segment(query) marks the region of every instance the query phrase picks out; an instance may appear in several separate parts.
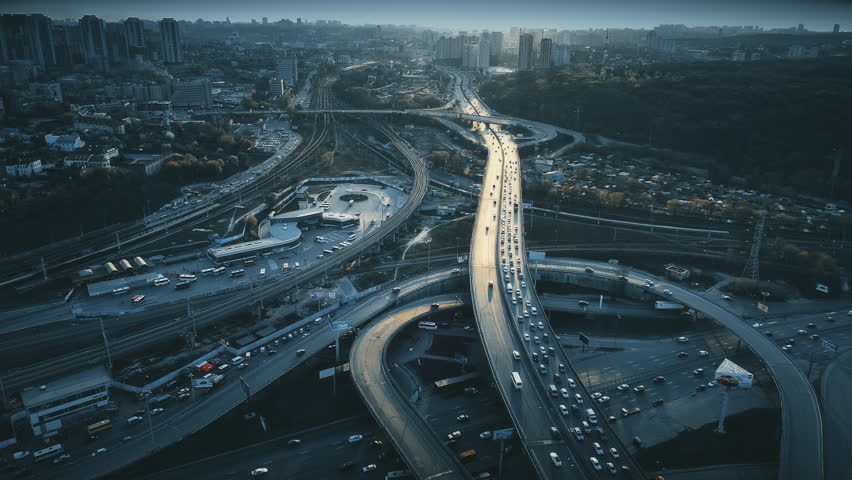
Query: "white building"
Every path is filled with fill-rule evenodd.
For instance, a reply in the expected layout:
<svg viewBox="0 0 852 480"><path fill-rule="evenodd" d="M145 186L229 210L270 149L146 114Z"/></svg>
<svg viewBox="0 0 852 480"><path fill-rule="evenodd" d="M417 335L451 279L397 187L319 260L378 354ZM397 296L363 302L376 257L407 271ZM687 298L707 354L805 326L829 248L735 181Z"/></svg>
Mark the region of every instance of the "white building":
<svg viewBox="0 0 852 480"><path fill-rule="evenodd" d="M277 78L273 78L269 80L268 85L269 91L269 95L276 96L280 96L284 94L287 88L283 79Z"/></svg>
<svg viewBox="0 0 852 480"><path fill-rule="evenodd" d="M73 414L80 413L99 407L106 406L109 401L109 387L112 380L105 367L98 367L88 370L71 374L52 382L25 390L20 395L24 406L29 417L29 422L34 435L43 436L59 430L62 426L62 418Z"/></svg>
<svg viewBox="0 0 852 480"><path fill-rule="evenodd" d="M8 176L13 177L19 176L22 177L28 177L41 174L43 170L43 166L40 159L26 163L21 163L14 165L6 165L6 172Z"/></svg>
<svg viewBox="0 0 852 480"><path fill-rule="evenodd" d="M86 145L79 135L75 134L69 135L44 135L45 142L50 148L67 152L72 152Z"/></svg>

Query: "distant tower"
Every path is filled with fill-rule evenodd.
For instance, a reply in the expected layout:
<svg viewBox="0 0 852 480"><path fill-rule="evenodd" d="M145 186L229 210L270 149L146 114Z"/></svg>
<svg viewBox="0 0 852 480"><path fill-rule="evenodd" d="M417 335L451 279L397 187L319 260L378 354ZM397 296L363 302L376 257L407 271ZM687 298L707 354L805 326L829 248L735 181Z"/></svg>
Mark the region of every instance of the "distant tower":
<svg viewBox="0 0 852 480"><path fill-rule="evenodd" d="M181 39L178 23L172 18L164 18L160 23L161 46L162 54L162 58L165 63L179 63L183 62Z"/></svg>
<svg viewBox="0 0 852 480"><path fill-rule="evenodd" d="M519 41L519 53L518 70L532 70L533 66L533 34L520 34Z"/></svg>
<svg viewBox="0 0 852 480"><path fill-rule="evenodd" d="M552 39L548 38L543 38L540 43L540 59L539 70L549 70L553 64L553 44Z"/></svg>
<svg viewBox="0 0 852 480"><path fill-rule="evenodd" d="M755 229L750 254L743 271L742 276L757 281L759 278L759 255L762 242L766 216L766 212L765 209Z"/></svg>
<svg viewBox="0 0 852 480"><path fill-rule="evenodd" d="M833 33L835 33L835 34L840 32L840 24L834 24L833 29Z"/></svg>

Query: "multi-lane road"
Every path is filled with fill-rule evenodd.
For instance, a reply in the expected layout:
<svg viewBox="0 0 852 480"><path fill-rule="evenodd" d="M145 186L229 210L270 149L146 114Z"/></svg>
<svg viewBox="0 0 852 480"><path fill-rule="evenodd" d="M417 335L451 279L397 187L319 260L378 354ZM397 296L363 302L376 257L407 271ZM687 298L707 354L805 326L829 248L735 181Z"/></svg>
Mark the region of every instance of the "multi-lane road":
<svg viewBox="0 0 852 480"><path fill-rule="evenodd" d="M447 480L469 478L467 472L453 454L418 414L406 397L397 387L388 368L386 354L390 342L401 329L420 318L444 310L458 308L464 305L458 296L428 297L408 304L377 319L368 327L361 331L350 352L351 373L356 387L369 409L413 472L420 480L433 479Z"/></svg>

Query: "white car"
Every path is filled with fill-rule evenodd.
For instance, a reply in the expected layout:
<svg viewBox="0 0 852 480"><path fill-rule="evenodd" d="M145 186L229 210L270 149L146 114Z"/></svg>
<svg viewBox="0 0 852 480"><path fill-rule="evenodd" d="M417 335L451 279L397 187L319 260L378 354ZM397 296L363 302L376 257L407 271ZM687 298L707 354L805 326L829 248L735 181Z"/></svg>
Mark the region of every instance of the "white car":
<svg viewBox="0 0 852 480"><path fill-rule="evenodd" d="M267 474L269 470L265 467L261 467L255 469L251 471L251 477L260 476Z"/></svg>
<svg viewBox="0 0 852 480"><path fill-rule="evenodd" d="M530 335L527 333L525 333L524 336L524 340L528 342L530 341Z"/></svg>
<svg viewBox="0 0 852 480"><path fill-rule="evenodd" d="M617 387L618 392L619 391L628 391L629 389L629 385L627 384L622 384Z"/></svg>
<svg viewBox="0 0 852 480"><path fill-rule="evenodd" d="M492 435L493 434L489 431L484 431L479 435L480 439L487 439L491 437Z"/></svg>
<svg viewBox="0 0 852 480"><path fill-rule="evenodd" d="M578 404L582 404L583 402L583 400L580 394L578 393L575 394L575 399Z"/></svg>
<svg viewBox="0 0 852 480"><path fill-rule="evenodd" d="M93 457L104 453L107 452L107 449L102 447L93 452L92 452L91 456Z"/></svg>
<svg viewBox="0 0 852 480"><path fill-rule="evenodd" d="M521 284L521 288L526 288L526 285L525 281L522 281Z"/></svg>
<svg viewBox="0 0 852 480"><path fill-rule="evenodd" d="M362 472L366 473L372 471L376 469L376 465L374 464L370 464L362 468Z"/></svg>
<svg viewBox="0 0 852 480"><path fill-rule="evenodd" d="M563 464L559 456L554 452L550 452L550 456L551 460L554 465L554 466L559 467Z"/></svg>
<svg viewBox="0 0 852 480"><path fill-rule="evenodd" d="M567 389L566 388L562 388L561 387L560 392L563 398L569 398L569 394L570 395Z"/></svg>
<svg viewBox="0 0 852 480"><path fill-rule="evenodd" d="M688 338L683 336L681 336L677 338L677 342L680 343L686 343L688 342Z"/></svg>
<svg viewBox="0 0 852 480"><path fill-rule="evenodd" d="M699 349L698 354L700 357L704 357L709 355L709 352L708 352L704 350L700 350Z"/></svg>
<svg viewBox="0 0 852 480"><path fill-rule="evenodd" d="M613 447L614 448L610 448L609 451L613 458L619 458L620 456L620 455L617 449Z"/></svg>
<svg viewBox="0 0 852 480"><path fill-rule="evenodd" d="M603 455L604 453L602 448L600 444L596 442L595 441L592 445L594 449L598 455Z"/></svg>
<svg viewBox="0 0 852 480"><path fill-rule="evenodd" d="M157 415L163 412L165 410L162 408L156 408L152 410L151 410L150 414L153 415Z"/></svg>
<svg viewBox="0 0 852 480"><path fill-rule="evenodd" d="M574 380L572 378L568 378L567 380L568 386L572 388L576 388L576 384Z"/></svg>
<svg viewBox="0 0 852 480"><path fill-rule="evenodd" d="M563 404L560 404L559 407L560 412L564 415L568 415L570 414L570 410Z"/></svg>
<svg viewBox="0 0 852 480"><path fill-rule="evenodd" d="M590 457L590 461L595 470L600 471L602 470L602 467L596 457Z"/></svg>
<svg viewBox="0 0 852 480"><path fill-rule="evenodd" d="M580 441L584 440L584 436L581 429L578 427L574 427L573 431L577 440Z"/></svg>
<svg viewBox="0 0 852 480"><path fill-rule="evenodd" d="M521 356L519 352L517 351L513 351L513 358L516 360L520 360L521 358Z"/></svg>
<svg viewBox="0 0 852 480"><path fill-rule="evenodd" d="M672 291L668 289L664 289L663 292L664 294L668 295L672 295L673 292Z"/></svg>
<svg viewBox="0 0 852 480"><path fill-rule="evenodd" d="M363 435L359 434L357 434L350 436L348 439L348 443L355 443L360 441L363 440Z"/></svg>

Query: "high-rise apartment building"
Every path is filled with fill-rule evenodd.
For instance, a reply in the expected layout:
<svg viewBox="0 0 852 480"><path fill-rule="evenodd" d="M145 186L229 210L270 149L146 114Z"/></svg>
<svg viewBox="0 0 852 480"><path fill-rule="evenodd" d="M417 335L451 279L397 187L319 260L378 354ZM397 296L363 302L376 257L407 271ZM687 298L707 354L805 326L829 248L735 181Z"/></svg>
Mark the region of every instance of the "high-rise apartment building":
<svg viewBox="0 0 852 480"><path fill-rule="evenodd" d="M102 71L108 71L108 53L106 37L106 29L105 22L96 16L92 15L86 15L81 18L79 22L82 42L82 48L84 60L86 64L91 65Z"/></svg>
<svg viewBox="0 0 852 480"><path fill-rule="evenodd" d="M490 55L494 57L498 57L502 55L503 45L503 40L504 40L502 32L491 32L489 40Z"/></svg>
<svg viewBox="0 0 852 480"><path fill-rule="evenodd" d="M490 66L490 42L485 40L481 38L478 45L478 56L479 54L478 64L477 68L484 73Z"/></svg>
<svg viewBox="0 0 852 480"><path fill-rule="evenodd" d="M479 43L466 43L463 48L462 53L462 67L468 69L475 70L479 68Z"/></svg>
<svg viewBox="0 0 852 480"><path fill-rule="evenodd" d="M131 17L124 20L125 36L128 53L131 57L146 57L145 38L144 24L139 18Z"/></svg>
<svg viewBox="0 0 852 480"><path fill-rule="evenodd" d="M49 66L57 64L54 48L51 19L41 14L2 14L0 18L0 62L5 63L15 60L22 61L30 61L35 65Z"/></svg>
<svg viewBox="0 0 852 480"><path fill-rule="evenodd" d="M161 59L166 63L180 63L183 61L182 50L181 37L178 23L172 18L164 18L160 23L161 51Z"/></svg>
<svg viewBox="0 0 852 480"><path fill-rule="evenodd" d="M543 38L540 43L539 70L547 70L551 68L552 64L553 41L549 38Z"/></svg>
<svg viewBox="0 0 852 480"><path fill-rule="evenodd" d="M106 28L107 56L110 62L114 64L126 62L130 58L126 36L126 30L124 24L120 23L107 23Z"/></svg>
<svg viewBox="0 0 852 480"><path fill-rule="evenodd" d="M277 78L283 79L288 88L294 88L298 79L298 63L297 58L294 54L287 52L277 60L276 65Z"/></svg>
<svg viewBox="0 0 852 480"><path fill-rule="evenodd" d="M835 33L835 34L840 32L840 24L834 24L833 29L833 33Z"/></svg>
<svg viewBox="0 0 852 480"><path fill-rule="evenodd" d="M518 69L523 71L525 70L533 70L533 35L529 34L521 34L519 37L519 54Z"/></svg>
<svg viewBox="0 0 852 480"><path fill-rule="evenodd" d="M569 65L571 62L571 48L567 45L554 45L552 49L552 66L558 66Z"/></svg>
<svg viewBox="0 0 852 480"><path fill-rule="evenodd" d="M213 103L212 86L210 80L195 80L197 81L174 83L173 88L172 105L177 106L191 107L200 106L208 106Z"/></svg>

